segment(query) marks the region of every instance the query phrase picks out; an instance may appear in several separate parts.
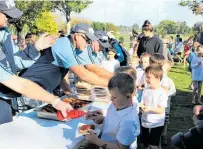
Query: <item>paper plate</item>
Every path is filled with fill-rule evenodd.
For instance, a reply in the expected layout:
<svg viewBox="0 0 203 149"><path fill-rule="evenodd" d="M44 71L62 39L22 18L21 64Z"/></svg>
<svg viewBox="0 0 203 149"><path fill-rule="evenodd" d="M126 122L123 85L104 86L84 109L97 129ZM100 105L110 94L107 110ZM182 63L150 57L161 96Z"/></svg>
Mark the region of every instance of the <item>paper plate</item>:
<svg viewBox="0 0 203 149"><path fill-rule="evenodd" d="M81 123L79 123L76 129L76 132L75 137L77 138L85 135L86 134L82 134L79 132L79 128L84 125L88 125L87 124ZM92 124L95 125L95 130L94 131L97 135L97 137L100 133L100 129L96 126L98 125Z"/></svg>

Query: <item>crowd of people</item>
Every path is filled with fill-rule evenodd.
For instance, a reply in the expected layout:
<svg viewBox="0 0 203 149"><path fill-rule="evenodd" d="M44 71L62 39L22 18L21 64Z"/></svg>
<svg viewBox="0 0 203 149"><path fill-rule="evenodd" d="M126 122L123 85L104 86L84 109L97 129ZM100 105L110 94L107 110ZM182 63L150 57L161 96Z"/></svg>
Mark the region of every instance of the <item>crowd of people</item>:
<svg viewBox="0 0 203 149"><path fill-rule="evenodd" d="M43 34L38 38L33 34L27 34L25 40L12 36L8 30L8 19L13 18L18 18L24 14L15 7L15 3L11 1L0 1L0 103L0 124L11 122L13 115L12 100L23 95L31 99L37 100L52 104L55 108L61 111L64 117L66 117L67 111L72 109L71 105L62 101L56 94L52 94L57 89L62 89L64 94L68 95L74 93L75 83L78 79L89 84L108 87L110 95L111 103L105 116L101 111L87 113L86 119L92 120L98 124L103 124L103 128L102 135L99 137L91 131L88 135L85 135L86 140L93 144L104 149L117 149L137 148L137 141L143 149L156 149L161 148L161 143L166 143L167 138L167 125L169 121L170 105L170 98L175 95L176 91L173 80L168 77L168 73L173 65L173 61L178 60L182 62L182 54L184 45L184 63L188 62L192 72L193 104L197 103L202 105L201 98L201 89L203 77L203 66L202 62L203 48L198 38L195 42L190 37L185 43L178 34L174 42L173 37L161 40L158 36L153 34L153 26L147 19L142 26L142 32L139 36L134 30L133 34L135 42L132 46L129 52L119 43L111 32L107 32L100 30L94 31L92 27L84 23L77 24L71 28L70 34L66 36L63 34L59 37ZM70 78L74 80L69 81Z"/></svg>

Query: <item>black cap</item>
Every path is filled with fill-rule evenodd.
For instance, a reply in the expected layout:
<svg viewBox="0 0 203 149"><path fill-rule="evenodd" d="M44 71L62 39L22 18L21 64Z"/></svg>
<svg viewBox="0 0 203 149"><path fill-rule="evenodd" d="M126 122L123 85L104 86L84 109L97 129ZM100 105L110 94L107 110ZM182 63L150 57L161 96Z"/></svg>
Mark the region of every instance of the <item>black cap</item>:
<svg viewBox="0 0 203 149"><path fill-rule="evenodd" d="M97 30L96 32L95 30L95 34L94 32L95 36L100 40L98 40L101 45L105 48L111 48L112 47L110 43L108 41L108 36L106 32L102 30Z"/></svg>
<svg viewBox="0 0 203 149"><path fill-rule="evenodd" d="M90 25L83 23L81 23L76 25L72 28L71 29L71 33L82 33L86 35L90 40L98 40L98 38L94 35L94 31L92 27Z"/></svg>
<svg viewBox="0 0 203 149"><path fill-rule="evenodd" d="M18 18L23 15L23 12L22 12L18 9L15 7L15 2L12 0L2 0L4 1L0 1L0 12L1 12L7 15L12 18Z"/></svg>

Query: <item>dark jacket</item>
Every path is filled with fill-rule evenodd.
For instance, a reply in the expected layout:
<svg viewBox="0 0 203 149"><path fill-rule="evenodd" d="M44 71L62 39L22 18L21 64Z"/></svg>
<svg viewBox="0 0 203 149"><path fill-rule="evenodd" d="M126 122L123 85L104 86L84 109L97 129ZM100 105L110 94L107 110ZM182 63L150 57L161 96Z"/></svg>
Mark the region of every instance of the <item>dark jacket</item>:
<svg viewBox="0 0 203 149"><path fill-rule="evenodd" d="M163 46L162 42L158 36L154 35L153 37L142 37L139 43L138 49L137 51L137 55L140 57L142 53L146 52L151 54L158 53L162 54L163 56Z"/></svg>

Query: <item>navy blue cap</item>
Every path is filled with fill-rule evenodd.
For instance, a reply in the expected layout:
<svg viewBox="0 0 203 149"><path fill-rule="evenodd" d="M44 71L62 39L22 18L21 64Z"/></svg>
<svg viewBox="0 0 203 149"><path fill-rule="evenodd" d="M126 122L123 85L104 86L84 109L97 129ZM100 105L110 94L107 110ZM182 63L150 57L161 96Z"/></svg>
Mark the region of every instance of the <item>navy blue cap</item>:
<svg viewBox="0 0 203 149"><path fill-rule="evenodd" d="M95 36L100 40L98 40L101 45L105 48L111 48L112 47L110 43L108 41L108 36L106 32L102 30L97 30L96 32L95 30L95 34L94 32Z"/></svg>
<svg viewBox="0 0 203 149"><path fill-rule="evenodd" d="M0 12L1 12L7 15L12 18L18 18L23 15L23 12L22 12L18 9L15 7L15 2L12 0L4 0L2 1L0 0Z"/></svg>
<svg viewBox="0 0 203 149"><path fill-rule="evenodd" d="M78 24L71 28L71 33L82 33L86 35L90 40L98 40L98 38L94 35L94 31L92 27L90 25L83 23L79 23L81 24Z"/></svg>

